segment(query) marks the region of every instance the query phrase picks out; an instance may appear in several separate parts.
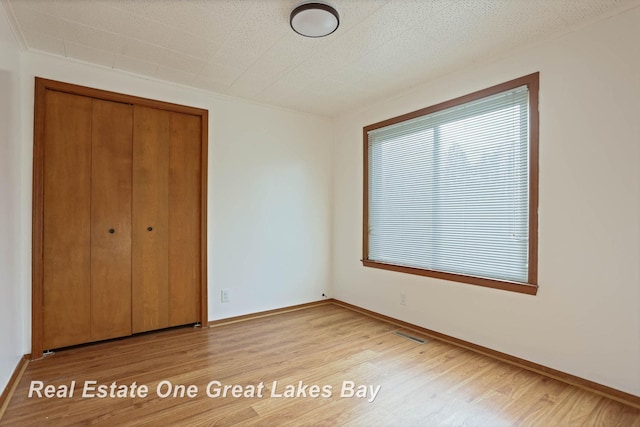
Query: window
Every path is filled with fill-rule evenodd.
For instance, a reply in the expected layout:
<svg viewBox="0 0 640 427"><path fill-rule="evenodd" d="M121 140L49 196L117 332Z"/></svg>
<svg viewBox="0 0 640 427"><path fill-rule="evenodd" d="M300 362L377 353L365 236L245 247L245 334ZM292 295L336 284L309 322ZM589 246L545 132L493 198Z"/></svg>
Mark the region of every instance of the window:
<svg viewBox="0 0 640 427"><path fill-rule="evenodd" d="M363 262L365 266L423 275L449 280L530 294L537 293L538 128L538 87L539 73L530 75L440 104L365 127Z"/></svg>

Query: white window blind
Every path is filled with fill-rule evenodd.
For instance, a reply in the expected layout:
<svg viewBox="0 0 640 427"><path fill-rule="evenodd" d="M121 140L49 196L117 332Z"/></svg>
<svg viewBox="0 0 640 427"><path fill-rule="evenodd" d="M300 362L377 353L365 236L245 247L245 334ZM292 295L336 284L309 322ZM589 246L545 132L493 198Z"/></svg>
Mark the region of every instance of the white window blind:
<svg viewBox="0 0 640 427"><path fill-rule="evenodd" d="M527 85L416 118L368 131L368 260L389 264L477 277L526 283L528 278L529 200L529 131L528 90Z"/></svg>

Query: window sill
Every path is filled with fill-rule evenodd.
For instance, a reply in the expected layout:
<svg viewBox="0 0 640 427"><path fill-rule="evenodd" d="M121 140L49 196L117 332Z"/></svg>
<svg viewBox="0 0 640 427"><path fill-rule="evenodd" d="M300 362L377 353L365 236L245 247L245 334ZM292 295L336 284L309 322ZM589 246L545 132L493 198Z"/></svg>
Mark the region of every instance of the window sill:
<svg viewBox="0 0 640 427"><path fill-rule="evenodd" d="M538 285L483 278L435 271L397 265L382 263L369 260L362 260L363 266L423 276L452 281L485 287L526 294L531 295L536 295L538 290Z"/></svg>

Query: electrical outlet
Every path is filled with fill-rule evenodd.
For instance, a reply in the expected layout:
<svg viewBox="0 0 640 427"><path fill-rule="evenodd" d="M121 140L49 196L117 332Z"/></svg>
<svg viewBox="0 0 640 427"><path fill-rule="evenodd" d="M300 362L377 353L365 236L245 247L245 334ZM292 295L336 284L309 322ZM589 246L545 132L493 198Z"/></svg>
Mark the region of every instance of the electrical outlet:
<svg viewBox="0 0 640 427"><path fill-rule="evenodd" d="M405 292L401 292L400 295L400 304L402 305L406 305L406 296Z"/></svg>
<svg viewBox="0 0 640 427"><path fill-rule="evenodd" d="M222 289L221 292L221 303L229 303L231 298L230 291L229 289Z"/></svg>

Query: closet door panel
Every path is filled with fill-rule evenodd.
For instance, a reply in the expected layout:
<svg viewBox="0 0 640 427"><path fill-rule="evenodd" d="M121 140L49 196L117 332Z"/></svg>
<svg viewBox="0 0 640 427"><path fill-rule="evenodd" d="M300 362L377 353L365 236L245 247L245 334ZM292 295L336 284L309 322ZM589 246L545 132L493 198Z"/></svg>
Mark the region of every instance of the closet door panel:
<svg viewBox="0 0 640 427"><path fill-rule="evenodd" d="M201 196L201 120L199 116L176 113L171 113L171 123L169 197L169 275L170 326L199 322L200 316L200 230Z"/></svg>
<svg viewBox="0 0 640 427"><path fill-rule="evenodd" d="M46 91L46 113L44 121L43 174L43 213L43 349L52 349L90 341L90 274L91 161L91 98L52 91Z"/></svg>
<svg viewBox="0 0 640 427"><path fill-rule="evenodd" d="M133 267L132 282L132 327L134 333L163 328L169 326L168 249L168 229L170 112L142 106L134 106L133 161L133 230L132 263Z"/></svg>
<svg viewBox="0 0 640 427"><path fill-rule="evenodd" d="M123 336L131 334L131 224L132 202L132 128L133 122L131 105L101 100L93 100L92 123L91 238L91 340L99 340Z"/></svg>

